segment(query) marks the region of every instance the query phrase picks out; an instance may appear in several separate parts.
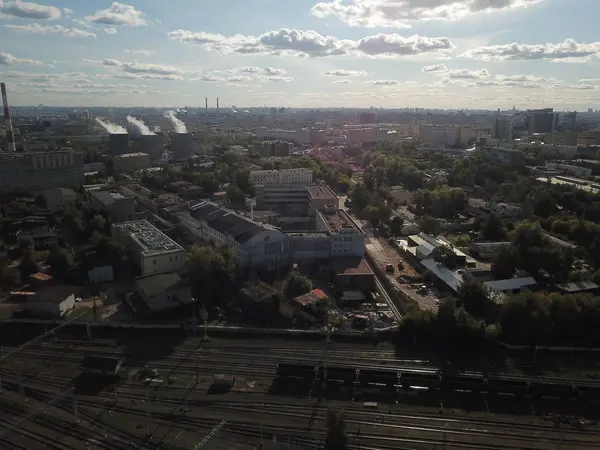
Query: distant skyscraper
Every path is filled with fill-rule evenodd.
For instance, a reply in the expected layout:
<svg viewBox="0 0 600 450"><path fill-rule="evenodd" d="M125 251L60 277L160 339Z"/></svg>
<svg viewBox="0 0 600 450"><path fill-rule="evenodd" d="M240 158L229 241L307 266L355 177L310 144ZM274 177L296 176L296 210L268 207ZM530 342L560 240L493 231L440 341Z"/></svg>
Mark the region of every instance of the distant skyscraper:
<svg viewBox="0 0 600 450"><path fill-rule="evenodd" d="M526 127L530 134L539 133L544 133L553 132L556 127L556 119L553 108L545 108L543 109L527 110L526 123Z"/></svg>

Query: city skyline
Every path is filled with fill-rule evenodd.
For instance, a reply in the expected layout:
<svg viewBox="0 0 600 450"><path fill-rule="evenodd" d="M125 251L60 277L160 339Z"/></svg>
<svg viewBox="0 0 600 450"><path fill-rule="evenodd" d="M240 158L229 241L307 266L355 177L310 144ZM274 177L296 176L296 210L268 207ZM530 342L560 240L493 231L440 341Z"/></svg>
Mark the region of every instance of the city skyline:
<svg viewBox="0 0 600 450"><path fill-rule="evenodd" d="M7 83L11 105L86 106L141 106L202 105L208 96L214 108L218 96L222 107L273 105L295 107L473 108L477 109L550 107L583 111L600 106L600 78L596 78L600 62L600 43L594 35L593 17L600 13L600 4L591 0L579 0L578 7L555 0L428 0L363 0L299 0L291 3L272 0L224 0L215 4L200 5L191 0L174 0L168 6L157 0L116 2L92 0L84 4L71 0L49 0L39 3L0 0L0 79Z"/></svg>

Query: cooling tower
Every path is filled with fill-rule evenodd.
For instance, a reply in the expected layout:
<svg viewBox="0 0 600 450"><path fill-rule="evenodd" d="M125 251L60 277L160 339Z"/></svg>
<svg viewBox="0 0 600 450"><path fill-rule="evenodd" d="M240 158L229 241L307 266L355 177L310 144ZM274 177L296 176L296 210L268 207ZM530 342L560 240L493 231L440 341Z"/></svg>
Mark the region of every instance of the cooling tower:
<svg viewBox="0 0 600 450"><path fill-rule="evenodd" d="M172 136L174 155L174 159L178 161L185 160L189 158L194 155L192 135L188 133L181 133L173 132Z"/></svg>
<svg viewBox="0 0 600 450"><path fill-rule="evenodd" d="M155 161L160 160L163 150L162 146L161 141L158 135L152 134L154 135L140 135L140 151L149 155L150 161Z"/></svg>
<svg viewBox="0 0 600 450"><path fill-rule="evenodd" d="M124 133L110 133L110 153L112 156L116 156L130 153L129 149L129 145L128 134Z"/></svg>

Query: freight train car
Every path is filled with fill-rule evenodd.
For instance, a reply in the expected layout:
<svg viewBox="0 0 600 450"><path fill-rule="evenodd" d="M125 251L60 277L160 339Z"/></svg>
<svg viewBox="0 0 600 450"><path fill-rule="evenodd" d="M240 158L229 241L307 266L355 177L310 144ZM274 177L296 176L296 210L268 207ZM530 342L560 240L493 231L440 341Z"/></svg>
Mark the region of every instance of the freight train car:
<svg viewBox="0 0 600 450"><path fill-rule="evenodd" d="M320 380L328 382L335 382L348 384L352 384L356 382L357 378L357 369L352 367L338 366L327 366L327 374L325 377L325 367L321 365L318 369L318 376Z"/></svg>
<svg viewBox="0 0 600 450"><path fill-rule="evenodd" d="M389 387L394 387L400 383L400 374L396 370L360 369L359 374L360 383L363 385L376 384L381 385L385 385Z"/></svg>
<svg viewBox="0 0 600 450"><path fill-rule="evenodd" d="M316 369L315 365L309 364L278 363L277 368L277 377L281 378L292 379L296 379L313 380L315 377L315 373Z"/></svg>

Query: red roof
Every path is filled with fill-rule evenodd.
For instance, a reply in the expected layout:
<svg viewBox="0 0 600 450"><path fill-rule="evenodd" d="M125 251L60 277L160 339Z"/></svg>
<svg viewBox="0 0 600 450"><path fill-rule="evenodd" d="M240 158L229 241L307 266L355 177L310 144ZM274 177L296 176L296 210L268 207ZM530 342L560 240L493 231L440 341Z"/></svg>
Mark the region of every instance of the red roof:
<svg viewBox="0 0 600 450"><path fill-rule="evenodd" d="M301 296L294 298L294 301L304 306L306 306L322 300L326 300L328 296L323 290L319 289L315 289L310 292Z"/></svg>

